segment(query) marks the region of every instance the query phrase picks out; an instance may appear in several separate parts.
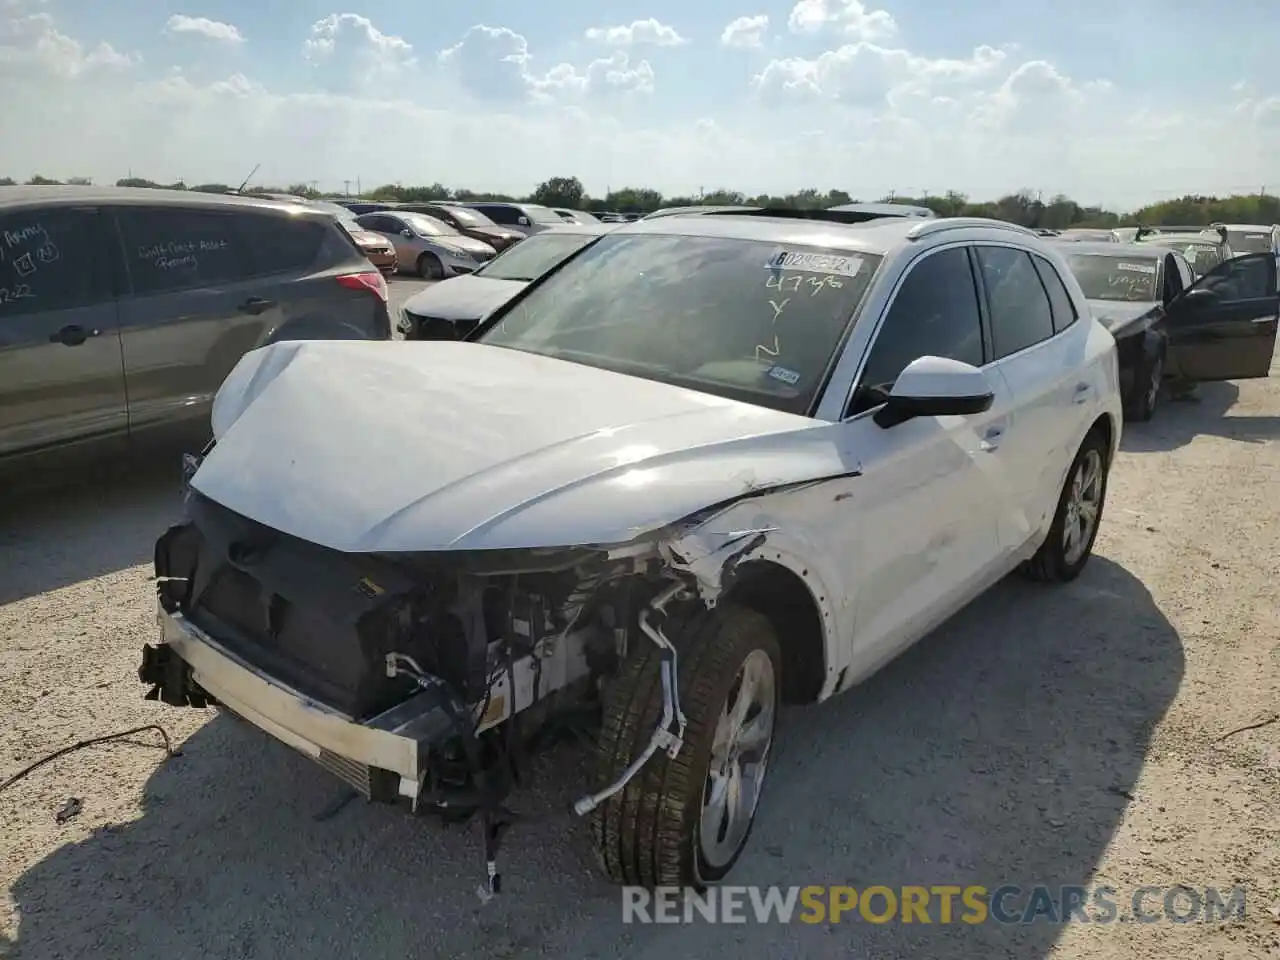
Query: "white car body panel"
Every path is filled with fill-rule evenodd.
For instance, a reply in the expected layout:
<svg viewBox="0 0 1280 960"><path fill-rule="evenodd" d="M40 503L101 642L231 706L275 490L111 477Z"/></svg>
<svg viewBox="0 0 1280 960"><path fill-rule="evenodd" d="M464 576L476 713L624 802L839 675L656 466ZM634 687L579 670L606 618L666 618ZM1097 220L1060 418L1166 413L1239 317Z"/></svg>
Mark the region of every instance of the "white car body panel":
<svg viewBox="0 0 1280 960"><path fill-rule="evenodd" d="M450 320L472 320L480 318L516 295L526 286L525 282L489 278L481 276L462 275L437 283L414 295L405 302L404 309L417 315Z"/></svg>
<svg viewBox="0 0 1280 960"><path fill-rule="evenodd" d="M973 222L924 221L888 251L812 418L786 414L664 384L482 344L283 342L246 355L220 390L212 412L216 444L192 479L196 491L263 524L338 550L387 552L621 544L650 533L672 566L695 574L707 601L715 602L727 555L740 543L749 547L737 560L766 560L789 569L807 585L822 619L826 651L822 699L865 678L1035 552L1050 525L1068 469L1083 439L1100 417L1109 420L1113 455L1119 444L1122 416L1114 339L1094 318L1061 253L1027 234ZM1081 320L1050 339L982 368L995 400L981 415L918 418L885 428L869 412L843 420L858 374L899 283L915 260L947 246L988 242L1022 247L1054 263ZM621 228L626 231L764 230L744 221L716 227L714 217L672 218Z"/></svg>

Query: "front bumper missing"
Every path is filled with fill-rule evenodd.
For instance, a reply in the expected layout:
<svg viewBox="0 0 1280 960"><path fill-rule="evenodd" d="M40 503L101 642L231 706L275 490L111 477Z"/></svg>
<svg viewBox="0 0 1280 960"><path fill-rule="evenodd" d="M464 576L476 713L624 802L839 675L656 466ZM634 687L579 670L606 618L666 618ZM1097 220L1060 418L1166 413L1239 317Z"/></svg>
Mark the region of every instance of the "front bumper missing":
<svg viewBox="0 0 1280 960"><path fill-rule="evenodd" d="M158 614L162 632L160 653L150 650L144 662L162 662L176 656L190 669L190 679L204 692L238 716L319 763L369 799L392 801L402 797L416 802L432 747L448 739L455 730L434 690L422 690L396 706L366 721L357 721L280 684L241 659L179 613L162 611Z"/></svg>

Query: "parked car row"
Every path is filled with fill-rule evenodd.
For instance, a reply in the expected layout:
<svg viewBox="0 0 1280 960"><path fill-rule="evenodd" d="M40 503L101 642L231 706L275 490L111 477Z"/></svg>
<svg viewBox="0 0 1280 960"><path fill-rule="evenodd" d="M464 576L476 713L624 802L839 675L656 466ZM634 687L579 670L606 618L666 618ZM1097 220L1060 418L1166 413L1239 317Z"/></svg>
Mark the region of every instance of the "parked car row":
<svg viewBox="0 0 1280 960"><path fill-rule="evenodd" d="M1087 565L1127 414L1150 415L1146 388L1172 374L1190 381L1267 375L1280 311L1273 255L1237 255L1196 279L1181 252L1149 243L1061 242L1004 222L856 210L786 212L743 207L671 214L625 225L564 225L525 239L467 277L444 281L412 300L400 322L411 340L464 336L463 343L276 343L244 355L216 395L211 442L192 463L185 519L156 542L162 641L145 647L139 675L152 698L177 707L220 704L314 759L367 798L484 822L485 880L496 893L502 812L525 748L541 728L598 720L596 770L578 802L605 874L623 884L703 887L727 877L747 844L766 777L781 703L816 703L857 685L1011 571L1046 581L1073 581ZM350 464L361 463L367 483L350 483Z"/></svg>

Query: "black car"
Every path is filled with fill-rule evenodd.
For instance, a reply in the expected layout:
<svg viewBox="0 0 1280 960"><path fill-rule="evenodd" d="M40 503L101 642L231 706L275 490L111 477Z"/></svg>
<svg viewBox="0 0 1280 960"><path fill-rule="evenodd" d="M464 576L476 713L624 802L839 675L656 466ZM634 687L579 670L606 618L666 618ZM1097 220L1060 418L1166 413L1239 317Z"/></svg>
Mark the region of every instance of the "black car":
<svg viewBox="0 0 1280 960"><path fill-rule="evenodd" d="M1268 377L1280 318L1280 296L1276 292L1276 260L1269 254L1250 254L1223 262L1197 280L1182 254L1156 245L1109 242L1065 244L1061 250L1098 319L1113 335L1117 344L1121 390L1128 418L1148 421L1155 411L1163 383L1171 380L1176 387L1207 381Z"/></svg>

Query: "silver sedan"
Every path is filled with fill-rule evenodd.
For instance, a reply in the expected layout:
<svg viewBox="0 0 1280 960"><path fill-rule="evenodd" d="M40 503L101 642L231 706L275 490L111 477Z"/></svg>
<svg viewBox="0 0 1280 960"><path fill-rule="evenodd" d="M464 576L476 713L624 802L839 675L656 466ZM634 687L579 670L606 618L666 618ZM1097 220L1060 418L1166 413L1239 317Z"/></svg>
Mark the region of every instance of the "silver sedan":
<svg viewBox="0 0 1280 960"><path fill-rule="evenodd" d="M413 272L426 279L438 279L471 273L496 255L495 249L488 244L465 236L451 226L425 214L388 211L368 212L355 220L364 229L386 236L394 246L401 271Z"/></svg>

